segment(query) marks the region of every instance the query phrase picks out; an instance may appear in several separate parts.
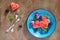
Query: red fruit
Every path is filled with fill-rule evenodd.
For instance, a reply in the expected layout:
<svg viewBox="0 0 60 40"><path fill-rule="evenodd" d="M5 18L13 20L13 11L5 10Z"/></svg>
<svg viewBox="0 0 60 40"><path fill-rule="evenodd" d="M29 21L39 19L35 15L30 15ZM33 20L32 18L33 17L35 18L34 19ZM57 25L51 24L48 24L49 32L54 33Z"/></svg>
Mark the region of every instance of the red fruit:
<svg viewBox="0 0 60 40"><path fill-rule="evenodd" d="M11 6L11 10L14 11L19 8L19 5L13 2L9 5Z"/></svg>
<svg viewBox="0 0 60 40"><path fill-rule="evenodd" d="M45 17L43 17L42 19L43 23L44 21L47 26L49 22L49 20Z"/></svg>
<svg viewBox="0 0 60 40"><path fill-rule="evenodd" d="M35 24L33 24L34 29L35 28L39 28L39 25Z"/></svg>
<svg viewBox="0 0 60 40"><path fill-rule="evenodd" d="M45 24L49 24L49 20L47 19L44 20Z"/></svg>
<svg viewBox="0 0 60 40"><path fill-rule="evenodd" d="M42 17L42 21L45 21L47 18L46 17Z"/></svg>
<svg viewBox="0 0 60 40"><path fill-rule="evenodd" d="M49 23L43 22L45 21L40 21L39 26L39 27L43 28L49 25L47 24Z"/></svg>
<svg viewBox="0 0 60 40"><path fill-rule="evenodd" d="M35 24L39 25L39 21L37 20L36 19Z"/></svg>
<svg viewBox="0 0 60 40"><path fill-rule="evenodd" d="M40 21L39 26L39 27L44 28L45 26L44 22L42 21Z"/></svg>
<svg viewBox="0 0 60 40"><path fill-rule="evenodd" d="M37 19L33 25L34 28L39 28L39 21Z"/></svg>
<svg viewBox="0 0 60 40"><path fill-rule="evenodd" d="M42 28L46 28L44 27L48 26L49 22L47 18L45 16L44 18L43 16L42 21L36 20L33 25L34 28L40 28L38 27ZM36 16L38 15L37 13Z"/></svg>
<svg viewBox="0 0 60 40"><path fill-rule="evenodd" d="M43 21L46 28L47 25L48 27L48 22L47 21Z"/></svg>

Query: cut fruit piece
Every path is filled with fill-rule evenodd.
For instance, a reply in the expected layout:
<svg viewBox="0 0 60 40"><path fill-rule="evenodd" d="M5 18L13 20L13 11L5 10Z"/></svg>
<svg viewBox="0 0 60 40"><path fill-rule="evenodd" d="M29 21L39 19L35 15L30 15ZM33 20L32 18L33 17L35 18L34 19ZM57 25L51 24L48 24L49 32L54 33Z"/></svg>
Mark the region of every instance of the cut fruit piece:
<svg viewBox="0 0 60 40"><path fill-rule="evenodd" d="M36 20L35 23L37 25L39 25L39 20Z"/></svg>
<svg viewBox="0 0 60 40"><path fill-rule="evenodd" d="M42 20L43 21L47 24L51 21L45 17L43 17Z"/></svg>
<svg viewBox="0 0 60 40"><path fill-rule="evenodd" d="M36 20L33 26L35 28L39 28L39 22L40 21Z"/></svg>
<svg viewBox="0 0 60 40"><path fill-rule="evenodd" d="M42 28L46 28L44 27L48 26L48 23L44 22L45 21L40 21L39 26Z"/></svg>
<svg viewBox="0 0 60 40"><path fill-rule="evenodd" d="M46 17L42 17L42 21L45 21L47 18Z"/></svg>
<svg viewBox="0 0 60 40"><path fill-rule="evenodd" d="M39 25L35 24L32 26L35 28L39 28Z"/></svg>
<svg viewBox="0 0 60 40"><path fill-rule="evenodd" d="M40 28L44 28L45 27L45 23L42 21L40 21L39 26Z"/></svg>
<svg viewBox="0 0 60 40"><path fill-rule="evenodd" d="M11 10L14 11L19 8L19 5L13 2L9 5L11 6Z"/></svg>

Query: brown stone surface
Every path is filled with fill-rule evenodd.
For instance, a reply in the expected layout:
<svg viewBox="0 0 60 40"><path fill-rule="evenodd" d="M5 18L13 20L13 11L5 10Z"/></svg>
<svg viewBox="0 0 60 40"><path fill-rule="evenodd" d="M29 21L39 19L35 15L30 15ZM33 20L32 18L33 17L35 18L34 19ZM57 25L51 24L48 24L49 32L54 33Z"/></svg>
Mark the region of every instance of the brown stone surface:
<svg viewBox="0 0 60 40"><path fill-rule="evenodd" d="M60 24L60 0L4 0L0 1L0 40L60 40L60 26L59 28ZM46 9L51 11L54 15L56 19L56 24L57 22L56 27L56 29L53 34L49 37L44 39L39 39L35 37L32 36L28 31L26 27L26 22L27 18L30 13L31 12L36 9L40 9L41 8ZM24 16L21 21L17 23L15 29L14 27L14 32L13 33L9 32L10 33L5 33L5 31L12 23L8 20L8 16L11 15L15 15L13 11L10 15L9 13L5 18L4 13L5 11L9 6L11 2L15 2L19 4L20 6L19 11L20 9L19 15L24 14ZM19 24L24 24L22 28L22 29L19 30L21 31L17 31L17 28Z"/></svg>

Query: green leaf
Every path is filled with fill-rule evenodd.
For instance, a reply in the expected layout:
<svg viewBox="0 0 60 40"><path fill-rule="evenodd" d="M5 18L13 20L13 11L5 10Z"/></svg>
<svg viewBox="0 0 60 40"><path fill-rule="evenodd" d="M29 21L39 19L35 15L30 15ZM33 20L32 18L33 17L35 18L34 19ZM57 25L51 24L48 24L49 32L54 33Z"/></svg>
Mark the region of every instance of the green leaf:
<svg viewBox="0 0 60 40"><path fill-rule="evenodd" d="M15 18L13 16L8 16L9 20L11 21Z"/></svg>
<svg viewBox="0 0 60 40"><path fill-rule="evenodd" d="M50 18L47 14L46 16L45 14L46 18Z"/></svg>
<svg viewBox="0 0 60 40"><path fill-rule="evenodd" d="M47 26L44 28L49 28Z"/></svg>
<svg viewBox="0 0 60 40"><path fill-rule="evenodd" d="M42 28L42 30L47 32L47 28Z"/></svg>

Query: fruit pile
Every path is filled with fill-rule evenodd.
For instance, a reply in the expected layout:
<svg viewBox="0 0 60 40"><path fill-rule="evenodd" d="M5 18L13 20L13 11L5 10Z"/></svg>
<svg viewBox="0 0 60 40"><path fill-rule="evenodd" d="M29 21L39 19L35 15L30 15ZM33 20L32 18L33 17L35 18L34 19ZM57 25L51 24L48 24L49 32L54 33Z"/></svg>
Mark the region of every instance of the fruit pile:
<svg viewBox="0 0 60 40"><path fill-rule="evenodd" d="M35 20L34 17L30 24L34 27L32 28L36 28L34 29L39 28L40 28L46 31L47 31L48 26L50 22L49 18L51 18L47 15L43 16L44 17L40 16L38 15L40 14L35 14Z"/></svg>

